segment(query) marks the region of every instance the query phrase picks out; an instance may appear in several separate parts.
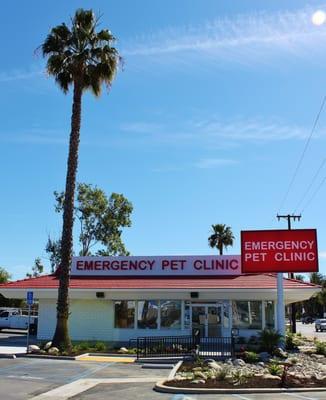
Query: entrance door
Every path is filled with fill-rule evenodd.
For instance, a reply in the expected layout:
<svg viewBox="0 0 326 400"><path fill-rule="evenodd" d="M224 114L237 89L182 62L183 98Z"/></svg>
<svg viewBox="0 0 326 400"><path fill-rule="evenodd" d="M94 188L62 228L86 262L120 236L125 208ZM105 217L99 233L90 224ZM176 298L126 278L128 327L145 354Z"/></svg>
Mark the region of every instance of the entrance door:
<svg viewBox="0 0 326 400"><path fill-rule="evenodd" d="M199 328L201 333L201 337L221 337L222 331L222 320L221 305L192 305L192 328Z"/></svg>

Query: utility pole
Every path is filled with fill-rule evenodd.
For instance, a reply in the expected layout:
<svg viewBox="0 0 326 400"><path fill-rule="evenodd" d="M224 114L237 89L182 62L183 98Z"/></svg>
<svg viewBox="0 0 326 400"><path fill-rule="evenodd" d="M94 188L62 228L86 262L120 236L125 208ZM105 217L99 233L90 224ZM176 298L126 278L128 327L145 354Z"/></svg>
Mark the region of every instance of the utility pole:
<svg viewBox="0 0 326 400"><path fill-rule="evenodd" d="M291 219L293 219L293 221L297 221L296 220L300 221L301 217L301 215L291 215L289 214L285 215L281 215L277 214L277 218L279 222L281 218L282 219L286 219L288 223L288 230L290 230L292 229L291 224ZM296 333L296 304L294 303L292 303L290 308L291 308L291 328L292 333ZM288 278L294 279L294 273L289 273L288 276Z"/></svg>

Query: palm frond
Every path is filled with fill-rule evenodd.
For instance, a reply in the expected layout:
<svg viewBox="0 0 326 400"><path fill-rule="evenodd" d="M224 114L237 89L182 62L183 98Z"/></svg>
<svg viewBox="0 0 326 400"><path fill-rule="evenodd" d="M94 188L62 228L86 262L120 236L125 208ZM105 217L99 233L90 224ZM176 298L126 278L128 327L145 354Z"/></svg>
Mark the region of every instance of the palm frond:
<svg viewBox="0 0 326 400"><path fill-rule="evenodd" d="M111 45L116 41L111 32L107 29L103 29L97 32L96 31L98 20L92 10L88 10L78 9L72 19L70 28L64 23L54 27L46 38L41 47L43 56L47 58L47 70L49 74L53 76L60 87L65 93L69 90L69 86L73 83L77 81L84 90L91 90L95 96L101 95L101 88L103 84L109 88L113 82L117 70L122 60L116 48Z"/></svg>

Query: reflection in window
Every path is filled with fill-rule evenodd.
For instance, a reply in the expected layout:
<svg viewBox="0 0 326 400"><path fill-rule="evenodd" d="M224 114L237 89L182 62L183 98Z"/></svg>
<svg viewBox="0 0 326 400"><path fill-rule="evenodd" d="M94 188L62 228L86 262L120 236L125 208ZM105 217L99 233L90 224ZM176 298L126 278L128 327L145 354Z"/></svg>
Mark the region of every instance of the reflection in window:
<svg viewBox="0 0 326 400"><path fill-rule="evenodd" d="M229 302L224 302L223 305L223 327L225 328L229 328L229 319L230 321L229 314Z"/></svg>
<svg viewBox="0 0 326 400"><path fill-rule="evenodd" d="M138 301L138 310L137 325L139 329L157 329L158 327L158 314L159 310L158 301L154 300L145 300L143 301Z"/></svg>
<svg viewBox="0 0 326 400"><path fill-rule="evenodd" d="M115 328L134 328L135 308L135 302L133 301L129 301L123 300L125 301L115 301L114 305L115 317Z"/></svg>
<svg viewBox="0 0 326 400"><path fill-rule="evenodd" d="M262 301L233 301L232 305L233 309L233 327L240 329L262 329Z"/></svg>
<svg viewBox="0 0 326 400"><path fill-rule="evenodd" d="M264 302L265 310L265 327L268 329L274 329L275 325L274 314L274 302L272 301L266 301Z"/></svg>
<svg viewBox="0 0 326 400"><path fill-rule="evenodd" d="M190 329L191 327L191 303L188 301L186 301L184 307L184 329Z"/></svg>
<svg viewBox="0 0 326 400"><path fill-rule="evenodd" d="M181 301L161 300L160 305L161 303L161 328L164 329L164 328L179 329L181 328Z"/></svg>

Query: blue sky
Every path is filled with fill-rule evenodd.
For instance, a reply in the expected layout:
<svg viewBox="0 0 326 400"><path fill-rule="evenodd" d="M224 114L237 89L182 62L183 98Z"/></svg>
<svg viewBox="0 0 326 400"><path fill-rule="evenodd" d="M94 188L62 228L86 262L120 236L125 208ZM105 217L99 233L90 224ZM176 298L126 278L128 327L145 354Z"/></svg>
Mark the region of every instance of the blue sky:
<svg viewBox="0 0 326 400"><path fill-rule="evenodd" d="M326 156L326 109L322 114L296 178L284 202L284 197L326 91L326 26L313 26L311 16L317 9L326 10L326 3L300 0L264 2L260 1L173 0L159 1L86 1L26 2L14 0L2 5L4 18L0 26L3 56L0 68L0 103L1 109L0 144L2 193L1 197L0 264L11 272L13 278L22 278L39 255L48 266L44 248L48 235L59 237L62 219L53 211L53 191L64 187L72 95L63 95L44 71L44 60L34 51L42 42L52 26L68 20L77 7L91 8L102 13L102 27L108 27L119 40L117 45L124 59L124 68L118 75L110 92L105 91L99 100L88 94L84 96L78 181L97 185L106 191L123 193L134 205L133 226L124 232L125 244L133 255L198 254L214 254L207 244L211 223L225 223L231 226L236 238L235 245L227 254L240 254L240 229L274 229L286 227L286 222L277 222L276 213L303 212L301 221L293 227L318 229L321 272L326 273L325 184L314 194L326 175L324 164L306 197L302 199L315 173Z"/></svg>

